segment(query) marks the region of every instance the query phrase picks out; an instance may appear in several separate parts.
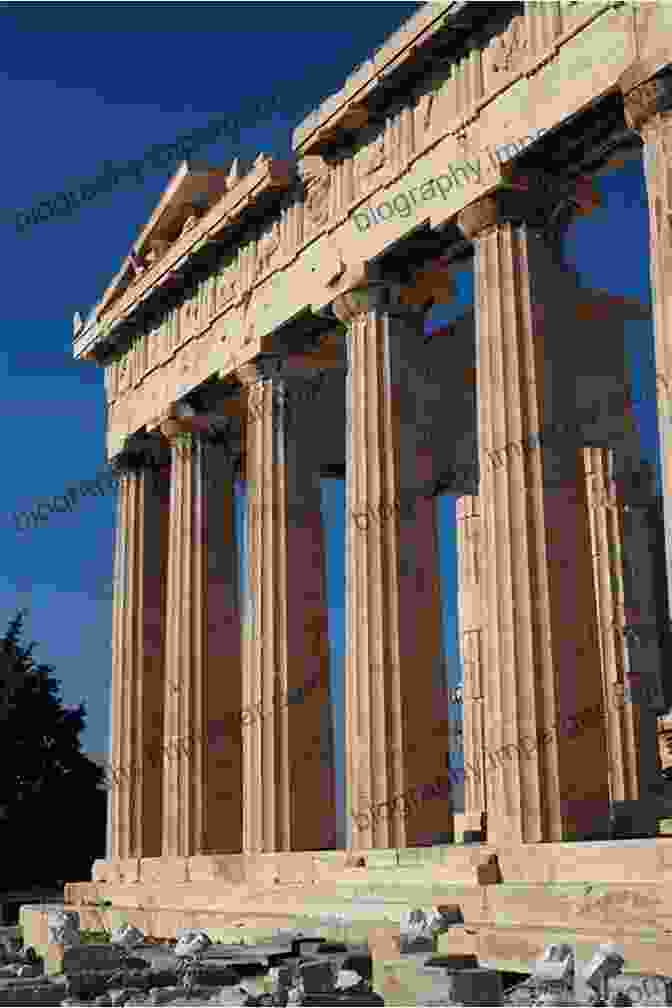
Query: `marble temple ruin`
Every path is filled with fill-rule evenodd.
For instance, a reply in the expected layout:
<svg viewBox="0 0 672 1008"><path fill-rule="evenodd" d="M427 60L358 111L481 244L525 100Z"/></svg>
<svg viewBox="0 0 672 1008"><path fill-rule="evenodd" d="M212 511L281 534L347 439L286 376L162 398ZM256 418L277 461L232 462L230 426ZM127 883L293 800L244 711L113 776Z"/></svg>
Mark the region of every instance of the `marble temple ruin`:
<svg viewBox="0 0 672 1008"><path fill-rule="evenodd" d="M624 339L626 323L650 320L654 330L658 416L667 417L672 365L672 5L611 2L427 3L294 130L290 161L259 155L248 171L180 165L124 264L74 339L74 355L103 367L108 410L107 457L119 475L113 621L111 789L108 856L94 865L93 880L70 882L65 899L86 920L90 901L107 897L144 931L165 938L186 921L227 937L242 922L259 934L341 913L369 936L409 906L459 903L481 958L505 967L538 959L551 926L578 948L618 939L634 969L651 970L672 951L672 841L655 834L671 805L661 784L657 721L671 707L664 672L670 617L664 583L672 574L672 427L660 423L663 504L660 508L631 414ZM637 157L643 161L649 210L652 306L584 286L563 255L563 237L575 216L596 211L598 175ZM337 832L322 485L325 475L345 479L345 838ZM445 674L437 521L438 492L456 499L464 780L450 772L449 694ZM454 303L457 270L473 270L473 305L428 337L428 314ZM245 486L245 536L236 519L237 485ZM439 796L424 795L440 777Z"/></svg>

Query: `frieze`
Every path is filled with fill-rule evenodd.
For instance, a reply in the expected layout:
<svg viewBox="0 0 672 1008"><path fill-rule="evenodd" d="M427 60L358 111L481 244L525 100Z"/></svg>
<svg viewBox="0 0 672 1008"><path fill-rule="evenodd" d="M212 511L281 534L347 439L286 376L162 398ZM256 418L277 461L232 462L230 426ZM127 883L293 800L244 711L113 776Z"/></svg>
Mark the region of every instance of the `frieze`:
<svg viewBox="0 0 672 1008"><path fill-rule="evenodd" d="M215 276L216 291L215 292L215 311L218 311L226 307L230 302L235 301L240 292L238 257L234 255L221 264Z"/></svg>
<svg viewBox="0 0 672 1008"><path fill-rule="evenodd" d="M385 176L381 177L381 171L385 166L387 162L385 127L361 146L354 158L354 174L356 187L355 198L367 195L371 191L387 180Z"/></svg>
<svg viewBox="0 0 672 1008"><path fill-rule="evenodd" d="M276 218L270 225L261 236L257 242L256 253L256 259L255 280L260 279L273 268L274 260L277 260L277 253L281 251L280 224Z"/></svg>
<svg viewBox="0 0 672 1008"><path fill-rule="evenodd" d="M304 187L304 206L308 224L307 231L325 225L330 215L330 196L332 189L330 169L322 157L310 156L303 159L299 164L298 171Z"/></svg>
<svg viewBox="0 0 672 1008"><path fill-rule="evenodd" d="M277 161L260 154L249 173L231 190L185 232L178 237L160 260L151 266L112 304L106 308L106 317L99 321L99 330L101 337L110 325L120 318L134 311L148 291L165 280L173 270L199 249L212 237L221 232L231 220L251 206L268 190L290 188L294 172L293 166L285 162Z"/></svg>
<svg viewBox="0 0 672 1008"><path fill-rule="evenodd" d="M527 21L524 15L518 15L512 19L507 27L493 39L484 54L484 73L486 88L493 90L505 84L511 83L513 79L526 69L526 58L528 54Z"/></svg>

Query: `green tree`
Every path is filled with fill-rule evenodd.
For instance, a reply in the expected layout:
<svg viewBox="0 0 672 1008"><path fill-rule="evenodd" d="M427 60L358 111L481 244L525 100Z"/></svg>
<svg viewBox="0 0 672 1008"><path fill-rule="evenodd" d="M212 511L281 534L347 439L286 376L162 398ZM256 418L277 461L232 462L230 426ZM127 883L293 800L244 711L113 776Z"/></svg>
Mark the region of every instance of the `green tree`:
<svg viewBox="0 0 672 1008"><path fill-rule="evenodd" d="M81 752L79 736L83 729L86 712L83 703L72 709L62 705L59 681L53 677L54 666L35 662L32 654L35 642L26 647L21 643L24 615L19 612L0 641L0 849L4 853L0 863L0 891L36 885L51 886L61 881L87 881L93 860L104 855L105 833L105 793L97 787L104 781L104 772Z"/></svg>

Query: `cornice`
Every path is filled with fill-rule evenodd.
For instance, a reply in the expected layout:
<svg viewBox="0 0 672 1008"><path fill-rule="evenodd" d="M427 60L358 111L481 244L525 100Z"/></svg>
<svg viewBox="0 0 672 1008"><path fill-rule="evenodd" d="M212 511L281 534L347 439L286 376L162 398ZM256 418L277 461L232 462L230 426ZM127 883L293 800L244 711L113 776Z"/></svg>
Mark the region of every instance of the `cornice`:
<svg viewBox="0 0 672 1008"><path fill-rule="evenodd" d="M451 0L441 3L427 3L392 35L370 59L365 61L350 74L341 90L333 94L312 111L294 131L292 137L292 147L297 154L304 155L339 131L356 130L367 122L368 116L366 106L360 104L372 95L388 75L416 56L418 49L429 40L450 21L463 14L466 8L475 5L469 0Z"/></svg>
<svg viewBox="0 0 672 1008"><path fill-rule="evenodd" d="M286 189L293 183L295 172L294 164L262 156L257 159L253 168L234 189L224 195L203 217L193 228L177 238L168 251L160 260L150 266L118 300L102 312L97 309L97 339L104 339L121 323L128 320L141 304L186 265L188 260L216 235L220 236L227 226L235 222L269 190Z"/></svg>

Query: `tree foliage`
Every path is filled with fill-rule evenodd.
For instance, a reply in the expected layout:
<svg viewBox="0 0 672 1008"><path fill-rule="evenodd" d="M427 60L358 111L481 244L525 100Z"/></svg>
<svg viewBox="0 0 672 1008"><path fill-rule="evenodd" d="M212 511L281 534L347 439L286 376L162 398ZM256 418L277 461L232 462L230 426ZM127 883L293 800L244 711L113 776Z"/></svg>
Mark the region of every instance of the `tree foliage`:
<svg viewBox="0 0 672 1008"><path fill-rule="evenodd" d="M22 645L23 613L19 612L0 641L0 848L4 855L0 863L0 891L35 885L54 885L59 881L85 881L89 879L92 860L104 855L105 815L105 793L97 787L104 781L104 772L81 752L79 736L84 727L86 712L83 703L74 708L62 706L59 681L53 677L54 666L36 662L32 653L36 644Z"/></svg>

